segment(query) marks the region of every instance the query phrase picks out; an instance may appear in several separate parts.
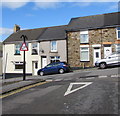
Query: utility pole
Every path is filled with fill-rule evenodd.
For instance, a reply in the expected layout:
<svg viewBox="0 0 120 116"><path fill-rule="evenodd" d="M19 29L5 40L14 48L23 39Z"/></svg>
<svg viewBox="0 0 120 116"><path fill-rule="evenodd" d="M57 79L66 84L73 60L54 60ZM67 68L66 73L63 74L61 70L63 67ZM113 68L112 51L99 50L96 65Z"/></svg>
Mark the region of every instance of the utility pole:
<svg viewBox="0 0 120 116"><path fill-rule="evenodd" d="M26 45L26 41L27 37L26 35L22 35L21 38L23 38L23 43L20 49L20 51L23 51L24 52L23 55L23 80L26 80L26 67L25 56L25 51L28 51L28 49Z"/></svg>

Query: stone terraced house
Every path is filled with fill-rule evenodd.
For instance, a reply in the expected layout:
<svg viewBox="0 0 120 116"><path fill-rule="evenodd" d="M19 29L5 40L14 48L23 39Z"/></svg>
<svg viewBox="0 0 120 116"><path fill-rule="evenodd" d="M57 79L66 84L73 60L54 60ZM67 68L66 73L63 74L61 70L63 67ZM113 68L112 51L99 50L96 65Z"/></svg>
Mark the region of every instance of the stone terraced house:
<svg viewBox="0 0 120 116"><path fill-rule="evenodd" d="M100 59L103 58L104 58L113 52L116 51L120 50L120 12L114 12L116 13L111 13L98 15L88 16L84 17L72 18L68 25L67 32L67 52L68 62L71 66L72 67L93 67L95 62Z"/></svg>
<svg viewBox="0 0 120 116"><path fill-rule="evenodd" d="M43 67L51 62L62 61L66 61L71 67L75 68L94 67L94 63L99 59L104 58L112 52L120 50L120 21L119 16L120 18L120 12L116 12L114 13L110 13L98 15L89 16L74 18L72 18L68 25L49 27L33 29L24 30L20 30L20 27L16 25L15 24L14 33L9 36L3 43L3 60L3 71L5 67L6 64L6 72L3 72L9 75L12 74L18 74L16 75L22 74L23 64L23 53L24 52L20 51L20 47L23 41L21 37L22 35L26 35L28 39L26 40L29 51L26 51L26 73L30 75L37 75L37 70Z"/></svg>

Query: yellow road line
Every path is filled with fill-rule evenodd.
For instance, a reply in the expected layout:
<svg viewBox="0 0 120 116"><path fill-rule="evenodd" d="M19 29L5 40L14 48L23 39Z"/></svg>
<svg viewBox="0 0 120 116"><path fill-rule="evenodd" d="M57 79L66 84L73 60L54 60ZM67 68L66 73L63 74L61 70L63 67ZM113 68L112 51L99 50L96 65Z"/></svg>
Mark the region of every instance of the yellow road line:
<svg viewBox="0 0 120 116"><path fill-rule="evenodd" d="M31 88L37 86L42 85L46 83L49 83L49 81L45 82L41 82L33 85L27 86L22 88L9 93L4 95L0 95L0 99L3 98L8 97L6 96L11 96L12 95L20 92Z"/></svg>

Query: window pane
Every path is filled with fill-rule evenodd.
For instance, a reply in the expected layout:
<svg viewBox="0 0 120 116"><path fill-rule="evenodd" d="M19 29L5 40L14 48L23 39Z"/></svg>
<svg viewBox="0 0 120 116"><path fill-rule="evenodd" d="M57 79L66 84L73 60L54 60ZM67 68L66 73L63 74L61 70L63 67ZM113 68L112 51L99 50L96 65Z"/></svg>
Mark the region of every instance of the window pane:
<svg viewBox="0 0 120 116"><path fill-rule="evenodd" d="M83 52L83 50L88 51L88 49L89 48L85 47L80 49L82 50Z"/></svg>
<svg viewBox="0 0 120 116"><path fill-rule="evenodd" d="M39 68L38 67L38 62L36 62L35 65L35 69Z"/></svg>
<svg viewBox="0 0 120 116"><path fill-rule="evenodd" d="M120 51L120 45L116 45L116 50L117 52Z"/></svg>
<svg viewBox="0 0 120 116"><path fill-rule="evenodd" d="M57 50L56 47L56 41L52 41L54 42L51 42L51 50Z"/></svg>
<svg viewBox="0 0 120 116"><path fill-rule="evenodd" d="M38 53L38 44L36 43L32 43L32 53L33 55L37 55Z"/></svg>
<svg viewBox="0 0 120 116"><path fill-rule="evenodd" d="M118 38L120 38L120 31L118 31Z"/></svg>
<svg viewBox="0 0 120 116"><path fill-rule="evenodd" d="M37 43L32 43L32 48L37 48Z"/></svg>
<svg viewBox="0 0 120 116"><path fill-rule="evenodd" d="M99 58L99 52L96 52L96 58Z"/></svg>
<svg viewBox="0 0 120 116"><path fill-rule="evenodd" d="M81 34L80 37L80 43L88 43L88 34Z"/></svg>
<svg viewBox="0 0 120 116"><path fill-rule="evenodd" d="M120 27L118 27L117 30L120 30Z"/></svg>
<svg viewBox="0 0 120 116"><path fill-rule="evenodd" d="M15 54L20 54L20 50L21 44L16 44L15 47Z"/></svg>
<svg viewBox="0 0 120 116"><path fill-rule="evenodd" d="M81 54L81 61L88 61L88 51L82 51Z"/></svg>
<svg viewBox="0 0 120 116"><path fill-rule="evenodd" d="M60 62L60 56L51 56L51 61L50 59L51 63L54 62Z"/></svg>
<svg viewBox="0 0 120 116"><path fill-rule="evenodd" d="M15 67L15 69L23 69L23 65L20 65L16 64Z"/></svg>

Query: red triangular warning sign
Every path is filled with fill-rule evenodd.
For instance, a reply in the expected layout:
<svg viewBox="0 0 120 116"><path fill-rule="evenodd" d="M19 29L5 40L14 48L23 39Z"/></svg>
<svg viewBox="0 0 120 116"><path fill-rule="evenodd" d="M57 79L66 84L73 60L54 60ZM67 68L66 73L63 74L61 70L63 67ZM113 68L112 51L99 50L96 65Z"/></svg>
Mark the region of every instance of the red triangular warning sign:
<svg viewBox="0 0 120 116"><path fill-rule="evenodd" d="M22 46L20 47L20 51L28 51L28 47L27 47L26 43L22 43Z"/></svg>

